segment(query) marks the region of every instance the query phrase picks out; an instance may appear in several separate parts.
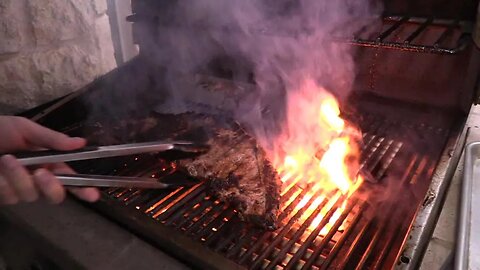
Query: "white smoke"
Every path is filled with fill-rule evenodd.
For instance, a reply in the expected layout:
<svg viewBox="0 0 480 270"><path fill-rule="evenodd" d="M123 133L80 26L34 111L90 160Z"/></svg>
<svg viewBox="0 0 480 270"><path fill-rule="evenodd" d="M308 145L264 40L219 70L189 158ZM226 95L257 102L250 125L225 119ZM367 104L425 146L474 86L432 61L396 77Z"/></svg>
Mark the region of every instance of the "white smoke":
<svg viewBox="0 0 480 270"><path fill-rule="evenodd" d="M276 119L280 119L285 112L289 93L298 90L305 79L312 79L322 88L327 89L340 99L346 97L351 90L355 75L355 68L351 47L333 41L333 38L339 36L348 38L374 19L379 13L379 8L369 0L300 0L296 1L278 0L194 0L190 1L179 1L169 7L164 18L159 18L167 25L159 27L155 43L152 48L156 53L152 54L152 61L166 66L169 70L167 74L171 98L170 109L182 110L186 108L184 102L195 95L181 78L196 71L214 56L224 54L242 57L251 63L258 91L239 101L238 105L233 109L238 119L250 126L264 146L268 146L271 121L265 119L265 112L271 112Z"/></svg>

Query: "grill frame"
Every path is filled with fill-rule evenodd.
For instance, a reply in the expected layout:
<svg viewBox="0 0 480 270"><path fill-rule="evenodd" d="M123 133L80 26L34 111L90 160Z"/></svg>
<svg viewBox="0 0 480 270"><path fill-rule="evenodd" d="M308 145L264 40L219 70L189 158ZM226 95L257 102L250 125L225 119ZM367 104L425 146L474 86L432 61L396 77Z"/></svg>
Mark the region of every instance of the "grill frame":
<svg viewBox="0 0 480 270"><path fill-rule="evenodd" d="M459 136L463 126L463 115L459 115L457 120L461 120L453 127L453 131L443 149L439 164L436 168L430 189L435 196L431 199L431 203L417 210L418 215L412 223L410 233L405 235L403 242L404 250L398 254L397 262L401 256L405 256L409 262L398 265L397 268L414 269L419 262L427 245L429 237L433 231L433 227L444 196L450 180L448 172L457 165L456 154L452 159L451 152L453 148L455 153L461 152L462 148L463 134ZM130 68L134 68L138 66L139 59L138 58L122 67L113 71L84 88L46 108L42 108L38 111L34 113L30 112L29 116L46 126L59 130L65 127L65 119L64 115L71 115L66 112L73 109L66 109L73 106L82 105L86 95L103 90L101 86L107 81L114 81ZM143 226L153 226L145 224L149 222L134 214L129 213L129 217L123 217L121 225L133 231L147 241L155 244L155 240L149 235L143 232ZM197 266L202 266L202 262L197 261L196 258L189 256L193 253L177 253L172 255L179 259L190 263ZM119 222L119 217L110 213L115 206L115 204L103 208L100 206L95 206L98 211L115 221ZM214 268L219 265L217 259L213 262L209 260L205 266ZM156 245L166 251L170 250L172 243L165 244L163 241L163 245ZM196 252L198 245L192 244L188 251ZM66 120L69 123L79 120L73 117ZM211 258L219 258L209 252L205 252ZM169 236L172 230L162 230ZM229 263L228 267L239 267L236 264L230 265ZM56 122L59 116L63 121ZM134 230L135 226L140 226L138 230ZM397 101L395 105L402 106ZM178 241L190 242L184 239Z"/></svg>
<svg viewBox="0 0 480 270"><path fill-rule="evenodd" d="M151 218L137 211L130 205L125 206L118 202L113 201L104 194L101 202L95 205L95 209L104 215L109 217L115 221L128 228L146 240L167 251L171 250L173 256L194 266L205 268L228 269L244 269L240 266L232 262L215 252L209 251L202 245L198 243L193 243L189 238L179 234L173 230L165 226L161 226ZM449 134L446 136L451 140L457 137ZM397 256L405 256L405 250L404 253ZM379 125L374 129L380 129ZM418 249L414 252L418 253ZM454 130L453 134L457 133ZM148 171L144 169L143 172ZM405 237L407 239L408 233ZM394 125L394 123L389 124Z"/></svg>
<svg viewBox="0 0 480 270"><path fill-rule="evenodd" d="M442 154L435 169L429 189L412 223L411 230L404 242L404 247L398 258L400 264L395 268L400 269L414 270L418 268L425 253L429 242L434 231L436 224L446 198L446 194L455 173L464 149L469 130L465 125L466 119L458 124L456 128L460 135L449 138L445 146ZM401 260L403 256L408 260Z"/></svg>

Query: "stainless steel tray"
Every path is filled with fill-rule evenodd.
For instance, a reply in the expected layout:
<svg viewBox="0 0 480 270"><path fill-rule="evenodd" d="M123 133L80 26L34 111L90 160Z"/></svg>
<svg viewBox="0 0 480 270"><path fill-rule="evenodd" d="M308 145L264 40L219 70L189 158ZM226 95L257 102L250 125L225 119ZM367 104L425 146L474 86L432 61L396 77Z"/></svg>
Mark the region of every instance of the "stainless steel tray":
<svg viewBox="0 0 480 270"><path fill-rule="evenodd" d="M455 269L462 269L480 270L480 142L473 142L466 146L465 156L464 173L462 188L459 220L458 237L455 260Z"/></svg>

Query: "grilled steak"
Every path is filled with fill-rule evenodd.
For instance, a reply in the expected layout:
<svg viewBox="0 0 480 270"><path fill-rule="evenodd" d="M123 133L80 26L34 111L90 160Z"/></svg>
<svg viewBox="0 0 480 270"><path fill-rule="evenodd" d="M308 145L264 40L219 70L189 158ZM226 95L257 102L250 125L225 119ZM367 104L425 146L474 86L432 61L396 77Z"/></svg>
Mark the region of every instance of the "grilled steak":
<svg viewBox="0 0 480 270"><path fill-rule="evenodd" d="M189 113L170 115L157 115L136 122L136 127L125 123L121 124L132 130L140 131L135 140L160 140L164 139L181 140L190 140L208 143L211 148L207 153L199 156L178 161L178 167L194 177L207 180L208 192L222 201L230 203L234 206L241 218L246 221L266 229L275 229L279 207L281 184L279 177L262 148L258 146L254 138L248 135L239 125L232 121L224 121L211 116ZM110 144L113 136L106 136L107 140ZM126 137L132 136L127 133ZM132 141L131 137L128 141Z"/></svg>
<svg viewBox="0 0 480 270"><path fill-rule="evenodd" d="M280 181L279 177L266 157L264 151L256 144L255 140L238 130L220 128L215 131L215 135L207 141L211 148L209 152L192 160L179 162L185 168L191 176L208 179L209 190L211 194L223 201L232 203L238 211L241 218L267 229L275 229L280 195Z"/></svg>

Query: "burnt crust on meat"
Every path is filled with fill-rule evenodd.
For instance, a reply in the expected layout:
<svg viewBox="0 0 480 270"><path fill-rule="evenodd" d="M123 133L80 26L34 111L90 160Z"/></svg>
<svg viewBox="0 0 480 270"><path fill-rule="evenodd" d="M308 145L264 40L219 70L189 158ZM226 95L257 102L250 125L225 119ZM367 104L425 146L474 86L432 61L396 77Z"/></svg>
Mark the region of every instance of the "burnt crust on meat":
<svg viewBox="0 0 480 270"><path fill-rule="evenodd" d="M244 220L266 229L272 230L276 228L277 217L279 209L279 203L281 183L278 175L267 158L263 149L257 145L255 140L244 132L240 127L233 129L217 128L214 135L207 141L211 148L209 152L190 160L180 161L180 166L185 168L190 175L208 180L207 185L208 192L222 201L230 203L237 209L240 217Z"/></svg>
<svg viewBox="0 0 480 270"><path fill-rule="evenodd" d="M238 211L240 217L244 220L250 222L266 229L272 230L276 228L277 215L279 208L280 180L276 172L266 157L265 153L251 137L231 130L219 129L216 135L208 141L211 148L209 152L192 160L181 161L180 165L186 169L191 176L208 179L208 192L223 201L231 203Z"/></svg>

